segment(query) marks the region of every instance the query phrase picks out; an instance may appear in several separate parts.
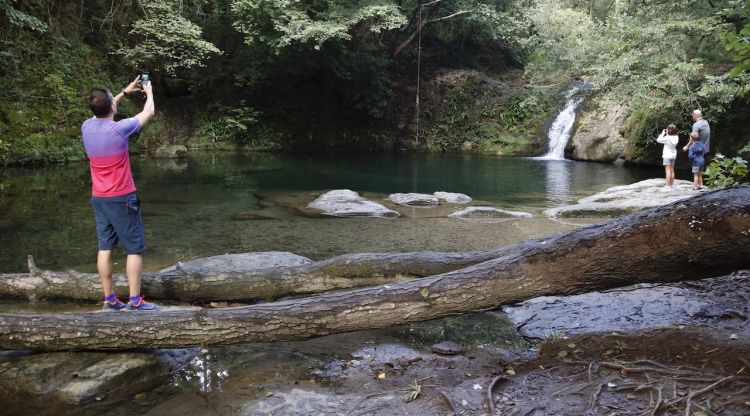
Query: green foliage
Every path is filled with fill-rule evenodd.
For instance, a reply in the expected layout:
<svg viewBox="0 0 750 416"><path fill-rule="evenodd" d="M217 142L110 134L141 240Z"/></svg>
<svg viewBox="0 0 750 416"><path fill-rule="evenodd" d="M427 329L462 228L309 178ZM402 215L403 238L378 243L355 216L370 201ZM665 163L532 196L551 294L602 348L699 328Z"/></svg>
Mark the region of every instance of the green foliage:
<svg viewBox="0 0 750 416"><path fill-rule="evenodd" d="M710 188L723 188L750 183L750 178L748 175L748 162L740 157L729 158L717 153L714 159L706 168L705 175L706 182Z"/></svg>
<svg viewBox="0 0 750 416"><path fill-rule="evenodd" d="M130 33L133 38L133 46L121 48L117 51L132 68L148 68L161 71L171 76L177 75L178 71L191 69L205 66L207 59L212 55L222 52L211 43L202 39L202 29L181 15L176 7L176 2L165 0L152 0L144 3L145 17L135 22Z"/></svg>
<svg viewBox="0 0 750 416"><path fill-rule="evenodd" d="M26 28L36 32L43 33L48 29L47 25L37 18L33 16L15 9L9 2L9 0L0 0L0 10L5 16L11 25L22 28Z"/></svg>
<svg viewBox="0 0 750 416"><path fill-rule="evenodd" d="M237 144L245 144L251 140L248 136L250 127L257 123L259 113L251 107L246 106L244 102L241 102L239 107L233 108L229 108L222 106L217 106L211 114L206 116L198 131L200 135L207 137L214 142L229 142Z"/></svg>
<svg viewBox="0 0 750 416"><path fill-rule="evenodd" d="M750 70L750 4L746 1L736 1L731 5L735 7L728 7L723 14L727 20L739 21L741 27L737 33L730 32L724 35L725 47L731 57L737 64L730 72L731 76L737 76Z"/></svg>
<svg viewBox="0 0 750 416"><path fill-rule="evenodd" d="M319 49L326 42L332 40L349 40L353 38L353 33L364 36L376 35L388 30L396 29L407 22L396 2L388 0L366 0L359 2L336 0L305 2L294 0L235 0L231 7L236 18L235 27L246 35L247 43L259 42L278 50L294 44L310 44Z"/></svg>
<svg viewBox="0 0 750 416"><path fill-rule="evenodd" d="M524 90L509 92L507 86L482 77L446 86L433 97L425 97L425 104L420 135L426 142L428 150L439 151L471 151L487 153L514 154L528 154L532 153L538 127L556 104L554 96L540 90Z"/></svg>

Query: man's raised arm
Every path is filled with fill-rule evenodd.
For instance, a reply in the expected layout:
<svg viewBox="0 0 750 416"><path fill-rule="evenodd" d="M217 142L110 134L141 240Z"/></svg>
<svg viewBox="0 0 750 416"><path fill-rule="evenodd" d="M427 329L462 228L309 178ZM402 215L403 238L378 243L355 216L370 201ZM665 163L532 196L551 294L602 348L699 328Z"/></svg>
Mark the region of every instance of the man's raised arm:
<svg viewBox="0 0 750 416"><path fill-rule="evenodd" d="M154 116L155 112L155 106L153 96L152 85L150 81L141 86L146 95L146 101L143 110L134 117L138 119L141 128L143 128L148 121Z"/></svg>

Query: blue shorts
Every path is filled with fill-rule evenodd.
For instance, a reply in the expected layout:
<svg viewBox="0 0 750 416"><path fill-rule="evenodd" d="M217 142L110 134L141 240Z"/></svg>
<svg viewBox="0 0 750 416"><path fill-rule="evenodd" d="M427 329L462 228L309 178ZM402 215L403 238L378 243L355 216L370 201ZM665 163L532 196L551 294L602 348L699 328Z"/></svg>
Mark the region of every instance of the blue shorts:
<svg viewBox="0 0 750 416"><path fill-rule="evenodd" d="M692 173L702 173L703 171L702 169L703 165L701 164L693 164L692 167Z"/></svg>
<svg viewBox="0 0 750 416"><path fill-rule="evenodd" d="M144 252L146 248L144 233L144 227L141 214L140 202L135 193L114 197L100 197L92 196L92 204L94 212L99 245L99 250L112 250L119 242L127 254L139 254Z"/></svg>

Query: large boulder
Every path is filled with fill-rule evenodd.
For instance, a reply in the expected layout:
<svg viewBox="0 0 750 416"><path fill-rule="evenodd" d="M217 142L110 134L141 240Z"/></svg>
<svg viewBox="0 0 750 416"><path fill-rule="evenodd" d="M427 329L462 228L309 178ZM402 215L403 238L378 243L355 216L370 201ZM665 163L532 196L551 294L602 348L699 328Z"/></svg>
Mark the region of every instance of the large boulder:
<svg viewBox="0 0 750 416"><path fill-rule="evenodd" d="M327 192L308 204L308 207L319 210L325 215L341 217L370 217L393 218L400 216L398 212L391 210L380 204L366 199L362 197L356 192L349 190L334 190Z"/></svg>
<svg viewBox="0 0 750 416"><path fill-rule="evenodd" d="M180 145L166 145L159 147L156 151L156 158L161 159L171 159L184 157L187 155L188 151L187 147Z"/></svg>
<svg viewBox="0 0 750 416"><path fill-rule="evenodd" d="M449 203L463 204L471 202L472 198L464 194L438 191L439 192L434 192L434 196L440 199L444 200Z"/></svg>
<svg viewBox="0 0 750 416"><path fill-rule="evenodd" d="M676 180L673 187L665 187L665 179L649 179L633 184L613 187L596 194L579 200L577 204L553 208L544 211L544 214L550 217L607 217L621 215L664 205L694 196L698 193L692 189L692 182L681 180Z"/></svg>
<svg viewBox="0 0 750 416"><path fill-rule="evenodd" d="M254 252L250 253L227 254L196 259L179 264L161 271L167 271L175 269L177 267L188 272L205 273L229 271L241 273L262 269L297 266L312 263L312 260L289 252Z"/></svg>
<svg viewBox="0 0 750 416"><path fill-rule="evenodd" d="M621 131L629 110L626 105L609 99L605 97L596 104L592 104L592 108L584 110L580 116L575 133L571 137L566 149L572 159L578 160L612 162L624 156L627 142Z"/></svg>
<svg viewBox="0 0 750 416"><path fill-rule="evenodd" d="M12 391L27 395L54 399L63 403L77 405L96 400L124 397L151 389L168 381L171 373L184 366L199 353L199 349L159 350L154 352L132 353L110 353L76 352L32 354L28 353L6 353L0 356L0 388L7 391Z"/></svg>
<svg viewBox="0 0 750 416"><path fill-rule="evenodd" d="M440 204L437 196L427 194L413 193L395 193L388 196L393 203L400 205L420 207L434 207Z"/></svg>

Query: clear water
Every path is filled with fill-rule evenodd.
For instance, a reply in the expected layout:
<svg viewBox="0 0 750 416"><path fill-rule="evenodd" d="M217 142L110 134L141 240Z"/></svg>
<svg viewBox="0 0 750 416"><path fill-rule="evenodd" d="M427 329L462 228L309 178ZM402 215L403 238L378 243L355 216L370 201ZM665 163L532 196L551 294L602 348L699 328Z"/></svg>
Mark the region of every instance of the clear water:
<svg viewBox="0 0 750 416"><path fill-rule="evenodd" d="M540 215L543 209L567 203L605 188L661 175L661 169L628 168L602 164L458 154L331 154L307 155L267 155L203 154L180 161L133 160L133 169L143 207L149 250L144 260L147 269L154 270L187 259L230 252L284 250L319 259L349 252L436 250L454 251L492 248L573 228ZM170 383L122 402L103 402L84 407L61 407L57 402L6 396L0 392L0 408L17 415L110 415L143 414L164 416L256 414L252 410L240 412L262 401L269 390L279 393L295 388L325 392L327 388L311 378L311 373L337 358L345 359L356 349L395 342L424 350L425 346L448 338L469 345L490 343L512 348L523 347L514 326L490 314L478 314L380 330L330 336L302 342L213 347L176 374ZM86 163L40 168L13 168L0 171L0 272L25 272L25 255L34 254L41 268L95 271L96 239L90 203L90 179ZM383 203L388 193L449 191L469 194L477 203L531 212L535 218L492 223L477 223L446 218L456 205L422 210L391 206L403 214L399 219L329 218L314 215L303 207L323 191L348 188ZM27 312L49 312L93 309L93 305L1 301L0 311Z"/></svg>
<svg viewBox="0 0 750 416"><path fill-rule="evenodd" d="M662 175L659 169L628 168L602 164L458 154L368 154L328 153L311 155L231 154L205 154L178 161L132 160L133 170L142 203L149 250L144 260L146 269L152 270L196 257L233 252L281 250L319 259L349 252L377 251L441 250L454 251L487 248L519 240L527 235L506 236L507 223L488 227L446 218L448 212L401 208L402 217L394 220L359 218L316 218L303 208L320 193L332 189L352 189L381 202L389 193L449 191L465 193L475 199L475 203L524 210L538 214L545 208L569 203L581 197L614 185L624 184ZM95 271L96 236L90 202L90 180L87 164L79 164L31 168L6 168L0 172L0 272L24 272L26 255L33 254L41 268ZM559 224L518 222L514 228L529 226L548 228L547 234L560 230Z"/></svg>

